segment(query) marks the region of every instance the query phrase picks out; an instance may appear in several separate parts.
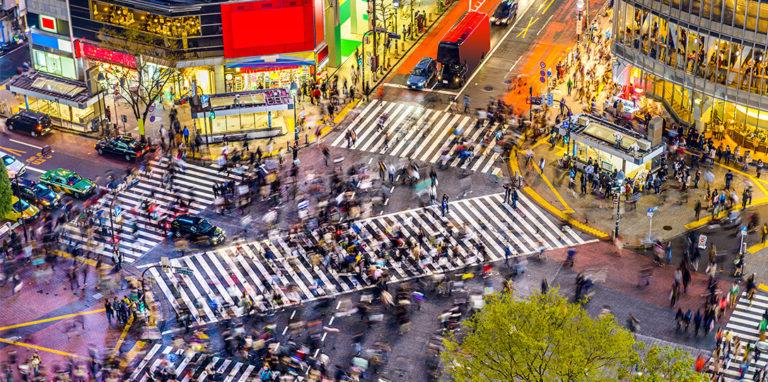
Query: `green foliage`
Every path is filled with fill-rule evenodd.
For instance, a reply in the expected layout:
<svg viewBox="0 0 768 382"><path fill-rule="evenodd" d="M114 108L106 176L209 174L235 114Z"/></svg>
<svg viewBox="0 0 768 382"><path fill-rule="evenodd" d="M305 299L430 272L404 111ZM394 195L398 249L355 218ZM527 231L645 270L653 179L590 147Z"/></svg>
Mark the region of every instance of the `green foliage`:
<svg viewBox="0 0 768 382"><path fill-rule="evenodd" d="M689 353L680 349L667 346L654 346L649 349L644 355L638 367L638 373L632 377L632 382L704 382L710 380L706 374L697 373L692 367L694 360L693 356Z"/></svg>
<svg viewBox="0 0 768 382"><path fill-rule="evenodd" d="M10 213L12 209L12 195L11 182L8 176L8 173L4 164L0 160L0 218Z"/></svg>
<svg viewBox="0 0 768 382"><path fill-rule="evenodd" d="M630 380L635 382L668 381L698 381L691 357L682 351L654 347L645 352L646 358L642 359L634 337L629 331L621 327L611 315L597 319L590 317L584 309L570 302L553 290L546 294L535 294L523 300L517 300L507 293L491 296L483 309L462 324L463 335L444 340L445 350L441 355L447 373L456 381L478 382L495 381L569 381L605 381ZM636 364L644 374L632 375Z"/></svg>

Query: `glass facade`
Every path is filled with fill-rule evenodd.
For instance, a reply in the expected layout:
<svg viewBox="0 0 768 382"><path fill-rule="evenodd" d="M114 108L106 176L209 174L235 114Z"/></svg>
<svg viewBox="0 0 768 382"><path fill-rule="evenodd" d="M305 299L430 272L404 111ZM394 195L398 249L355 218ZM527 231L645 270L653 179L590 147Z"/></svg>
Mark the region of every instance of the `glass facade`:
<svg viewBox="0 0 768 382"><path fill-rule="evenodd" d="M726 138L736 144L764 152L768 151L768 82L768 59L765 55L768 42L768 3L739 0L623 0L616 3L614 18L615 39L612 52L629 67L613 71L617 81L661 101L679 122L712 132L715 137Z"/></svg>

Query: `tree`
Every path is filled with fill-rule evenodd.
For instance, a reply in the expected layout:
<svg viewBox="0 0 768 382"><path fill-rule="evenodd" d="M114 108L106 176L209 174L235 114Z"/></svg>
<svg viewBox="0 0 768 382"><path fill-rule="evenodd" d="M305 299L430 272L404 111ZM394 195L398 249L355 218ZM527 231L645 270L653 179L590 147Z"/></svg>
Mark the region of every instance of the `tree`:
<svg viewBox="0 0 768 382"><path fill-rule="evenodd" d="M0 160L0 220L11 212L12 208L12 195L11 182L9 178L8 173L4 164Z"/></svg>
<svg viewBox="0 0 768 382"><path fill-rule="evenodd" d="M544 294L535 294L524 300L514 300L510 294L504 293L490 297L484 308L462 324L466 334L460 341L456 337L445 340L445 350L442 354L443 364L456 381L601 381L616 380L618 376L626 376L633 365L638 362L638 356L633 347L635 341L631 333L618 325L612 317L593 319L579 306L569 302L555 291Z"/></svg>
<svg viewBox="0 0 768 382"><path fill-rule="evenodd" d="M154 37L132 29L118 30L109 28L105 28L99 31L98 37L102 45L113 50L129 52L135 56L135 68L131 68L115 65L105 67L103 82L107 90L124 100L129 106L138 123L139 134L143 137L145 133L145 125L154 104L163 94L165 88L179 72L173 67L174 40ZM170 49L157 48L164 45Z"/></svg>
<svg viewBox="0 0 768 382"><path fill-rule="evenodd" d="M691 355L680 349L654 346L646 350L642 343L636 343L632 333L618 325L611 315L596 319L592 318L580 306L569 302L555 290L545 294L535 294L524 300L516 300L506 293L491 296L484 308L462 324L465 335L461 338L452 337L444 341L445 349L441 356L447 372L457 381L603 381L630 380L634 382L658 382L665 381L702 382L707 380L705 375L695 372Z"/></svg>
<svg viewBox="0 0 768 382"><path fill-rule="evenodd" d="M667 346L653 346L643 355L641 361L637 367L637 372L632 379L633 382L660 382L664 381L675 382L704 382L710 380L706 374L698 373L690 366L694 364L694 359L690 353L680 349Z"/></svg>

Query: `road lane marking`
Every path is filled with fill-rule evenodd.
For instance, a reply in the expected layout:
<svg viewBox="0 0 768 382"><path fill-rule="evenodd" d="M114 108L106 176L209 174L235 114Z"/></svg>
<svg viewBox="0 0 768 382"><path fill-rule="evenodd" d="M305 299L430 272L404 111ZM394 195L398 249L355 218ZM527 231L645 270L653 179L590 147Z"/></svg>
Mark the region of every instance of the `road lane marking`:
<svg viewBox="0 0 768 382"><path fill-rule="evenodd" d="M430 92L444 94L454 96L456 96L458 93L446 90L435 89L429 88L423 88L425 89L415 90L416 91ZM391 83L384 83L383 86L397 88L405 89L409 89L408 86L399 84Z"/></svg>
<svg viewBox="0 0 768 382"><path fill-rule="evenodd" d="M554 14L550 16L542 26L536 34L536 36L540 36L538 35L545 29L547 25L551 20L554 15Z"/></svg>
<svg viewBox="0 0 768 382"><path fill-rule="evenodd" d="M82 263L88 265L95 267L97 263L97 261L92 259L80 257L81 256L75 257L71 254L67 252L59 250L53 250L52 253L57 256L69 259L74 259L74 260ZM1 327L0 330L2 329Z"/></svg>
<svg viewBox="0 0 768 382"><path fill-rule="evenodd" d="M0 150L2 150L12 155L18 157L27 152L25 150L15 149L10 148L2 146L0 146Z"/></svg>
<svg viewBox="0 0 768 382"><path fill-rule="evenodd" d="M545 14L554 2L556 0L550 0L550 2L544 7L543 11L540 12L543 14Z"/></svg>
<svg viewBox="0 0 768 382"><path fill-rule="evenodd" d="M507 71L507 75L509 75L519 62L522 57L521 55L510 68L508 72Z"/></svg>
<svg viewBox="0 0 768 382"><path fill-rule="evenodd" d="M484 66L493 55L496 51L503 43L514 29L515 27L522 18L517 18L516 20L499 41L491 50L485 57L484 59L465 83L458 93L454 98L454 101L459 100L458 99L477 74ZM530 2L524 11L521 12L521 14L525 14L531 7L533 2ZM443 111L448 112L451 107L450 103Z"/></svg>
<svg viewBox="0 0 768 382"><path fill-rule="evenodd" d="M85 360L90 360L90 358L76 354L37 345L20 342L9 340L4 338L0 338L0 343L4 343L9 345L13 345L21 347L24 347L36 350L53 354Z"/></svg>
<svg viewBox="0 0 768 382"><path fill-rule="evenodd" d="M38 146L32 144L17 140L13 139L9 139L9 141L26 146L38 149L38 150L42 150L42 147Z"/></svg>
<svg viewBox="0 0 768 382"><path fill-rule="evenodd" d="M61 320L78 316L87 315L104 312L106 308L102 308L93 310L80 312L52 317L11 325L0 327L0 331L2 331L24 327L36 325L49 322Z"/></svg>
<svg viewBox="0 0 768 382"><path fill-rule="evenodd" d="M114 354L119 354L120 347L121 347L134 321L134 315L132 314L129 318L119 338L118 339L113 351Z"/></svg>
<svg viewBox="0 0 768 382"><path fill-rule="evenodd" d="M41 170L41 169L29 166L27 166L26 169L29 170L42 174L46 172L47 171Z"/></svg>
<svg viewBox="0 0 768 382"><path fill-rule="evenodd" d="M535 24L535 23L541 18L537 16L537 17L529 19L529 21L527 25L515 36L519 39L522 35L522 38L526 38L529 30L531 26Z"/></svg>

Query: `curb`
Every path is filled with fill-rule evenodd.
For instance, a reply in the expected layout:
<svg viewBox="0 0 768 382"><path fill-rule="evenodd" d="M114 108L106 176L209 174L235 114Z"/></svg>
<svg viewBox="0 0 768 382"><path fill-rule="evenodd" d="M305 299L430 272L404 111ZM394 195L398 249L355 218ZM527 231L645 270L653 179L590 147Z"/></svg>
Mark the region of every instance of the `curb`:
<svg viewBox="0 0 768 382"><path fill-rule="evenodd" d="M609 240L611 235L598 229L590 226L575 219L554 206L538 194L534 189L529 186L525 186L522 191L529 196L535 203L560 219L566 222L575 228L590 235L594 236L601 240ZM517 159L517 150L513 149L510 153L509 166L511 173L520 173L519 165Z"/></svg>

